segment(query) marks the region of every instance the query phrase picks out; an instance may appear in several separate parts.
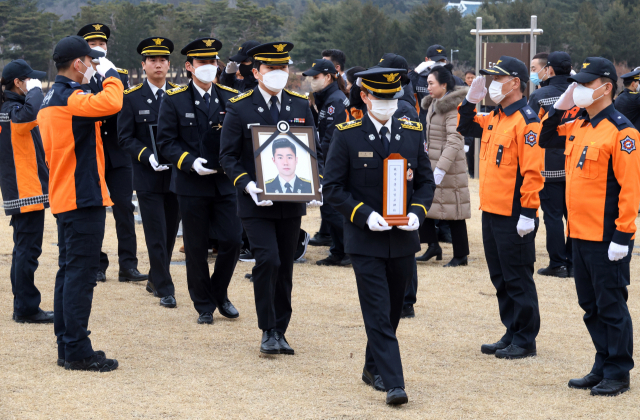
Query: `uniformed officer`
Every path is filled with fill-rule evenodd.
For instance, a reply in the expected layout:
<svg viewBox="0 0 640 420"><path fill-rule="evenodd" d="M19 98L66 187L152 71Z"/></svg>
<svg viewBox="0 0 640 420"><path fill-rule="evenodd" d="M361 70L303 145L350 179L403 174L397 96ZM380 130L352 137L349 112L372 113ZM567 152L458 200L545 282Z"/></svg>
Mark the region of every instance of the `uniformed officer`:
<svg viewBox="0 0 640 420"><path fill-rule="evenodd" d="M302 194L312 194L312 182L296 175L296 169L298 161L296 148L292 141L287 138L276 138L271 144L273 157L272 159L277 168L279 173L275 178L265 181L265 187L267 192L289 194L295 193Z"/></svg>
<svg viewBox="0 0 640 420"><path fill-rule="evenodd" d="M105 171L105 177L109 190L110 196L114 203L112 208L115 221L118 241L118 248L119 270L118 277L121 282L147 280L148 276L138 271L137 249L134 214L135 207L132 202L133 188L131 159L126 152L119 147L118 142L117 115L103 120L101 128L101 135L103 139L106 166ZM85 39L92 48L100 48L106 55L107 51L107 43L110 36L110 30L106 25L99 23L92 23L81 28L77 34ZM83 88L87 91L95 94L101 92L103 88L101 74L95 74ZM106 281L106 271L109 265L108 255L101 251L100 266L96 276L98 281ZM128 74L127 70L116 68L125 89L129 87ZM94 60L93 65L95 70L96 61Z"/></svg>
<svg viewBox="0 0 640 420"><path fill-rule="evenodd" d="M612 100L616 90L617 75L614 65L608 60L601 57L588 57L583 64L581 71L568 79L572 83L543 120L540 142L541 147L564 149L566 160L568 222L567 229L573 241L573 254L575 281L580 306L585 312L584 321L596 349L595 361L590 373L583 378L570 380L568 384L570 388L591 389L591 395L615 396L628 390L630 383L629 371L633 368L633 327L627 304L628 293L627 287L630 283L630 262L637 228L635 222L640 204L640 156L638 150L640 135L629 120L613 107ZM585 109L573 120L562 124L563 113L577 106Z"/></svg>
<svg viewBox="0 0 640 420"><path fill-rule="evenodd" d="M421 124L417 122L393 119L397 106L396 100L403 95L400 75L407 70L374 67L355 75L361 78L361 95L368 108L368 115L360 119L339 125L334 133L326 167L324 189L327 201L345 216L345 251L350 255L356 278L358 293L368 340L362 380L379 391L387 391L386 404L403 404L408 401L405 386L398 342L396 335L407 285L411 281L415 264L415 253L421 249L417 230L423 221L432 202L435 185L428 156L425 150ZM391 153L397 153L407 160L406 191L407 225L392 228L383 217L383 183L384 161ZM404 183L405 172L400 175Z"/></svg>
<svg viewBox="0 0 640 420"><path fill-rule="evenodd" d="M219 40L212 38L200 38L191 42L180 51L186 58L185 67L191 79L189 85L169 90L160 110L158 129L158 139L159 153L174 165L170 190L177 194L183 225L185 253L187 260L187 279L190 296L199 315L198 324L212 324L215 308L226 318L237 318L239 313L227 297L227 290L237 263L241 244L241 223L235 213L236 201L236 192L220 165L220 136L225 118L227 101L237 95L237 91L226 86L212 83L217 76L218 52L222 46ZM211 227L218 241L218 251L213 274L210 274L208 262L209 233Z"/></svg>
<svg viewBox="0 0 640 420"><path fill-rule="evenodd" d="M640 129L640 67L636 67L633 71L620 76L623 80L624 89L615 100L614 105L619 112L629 119L636 129Z"/></svg>
<svg viewBox="0 0 640 420"><path fill-rule="evenodd" d="M136 50L143 57L142 66L147 77L146 81L126 90L122 110L118 115L118 135L120 147L130 154L134 173L134 187L138 199L150 264L149 279L146 290L160 298L160 305L170 308L176 307L175 291L170 272L170 263L180 218L176 193L170 191L171 172L166 160L156 154L151 137L153 127L157 126L160 106L168 89L176 88L180 86L165 79L170 66L169 57L174 48L172 41L162 37L151 37L140 42Z"/></svg>
<svg viewBox="0 0 640 420"><path fill-rule="evenodd" d="M243 43L238 49L235 55L231 56L225 70L220 77L220 83L233 88L241 92L255 89L257 86L257 81L253 75L253 59L246 53L253 47L260 45L258 41L250 40ZM243 79L237 79L236 74L238 70Z"/></svg>
<svg viewBox="0 0 640 420"><path fill-rule="evenodd" d="M540 326L540 319L536 289L533 277L535 257L535 236L538 224L537 211L540 203L539 192L543 187L542 169L543 153L538 144L540 121L537 115L527 104L527 99L523 96L528 80L528 69L524 63L512 57L502 56L493 67L479 71L483 75L492 75L493 80L489 89L490 98L499 106L487 115L477 115L475 106L484 99L487 92L484 76L476 78L459 108L459 118L458 131L464 136L481 137L480 164L480 208L482 212L483 243L490 276L497 293L501 321L507 330L497 343L481 345L481 353L492 354L499 358L514 359L536 355L536 339Z"/></svg>
<svg viewBox="0 0 640 420"><path fill-rule="evenodd" d="M306 205L302 203L259 201L256 195L262 191L256 184L256 172L251 127L255 125L275 126L279 121L288 122L290 126L306 126L315 127L307 97L285 89L289 74L289 53L293 48L293 44L288 42L272 42L256 46L246 53L254 59L253 74L259 84L257 89L246 92L230 100L221 138L221 164L225 172L238 191L237 200L237 210L248 237L256 263L252 270L258 326L263 332L260 351L267 354L295 354L285 338L292 311L291 300L293 265L302 216L306 214ZM317 148L319 163L322 158L321 149Z"/></svg>

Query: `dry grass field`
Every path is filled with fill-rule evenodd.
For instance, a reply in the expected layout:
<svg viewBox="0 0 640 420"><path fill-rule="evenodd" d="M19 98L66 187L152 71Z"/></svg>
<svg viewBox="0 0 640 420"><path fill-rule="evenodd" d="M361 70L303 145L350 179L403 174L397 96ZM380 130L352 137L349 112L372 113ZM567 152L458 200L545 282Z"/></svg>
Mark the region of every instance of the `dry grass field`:
<svg viewBox="0 0 640 420"><path fill-rule="evenodd" d="M314 263L325 256L329 249L309 247L306 263L294 266L293 316L287 336L297 355L264 357L259 354L260 332L257 328L252 285L243 275L251 270L251 264L239 262L228 295L242 315L236 320L228 320L215 313L213 326L196 325L197 316L188 296L183 254L176 252L183 241L178 240L172 268L179 308L164 309L144 289L144 284L118 283L114 220L108 212L104 248L112 260L106 282L96 286L90 323L93 345L119 360L119 370L103 374L66 371L56 365L56 347L53 327L18 324L11 320L12 298L9 277L12 243L8 217L4 217L0 232L0 277L0 382L0 419L335 419L559 419L640 418L640 384L632 371L632 391L616 398L590 397L588 391L568 389L567 380L589 372L595 352L583 322L572 280L536 276L542 321L537 357L521 361L503 361L480 353L480 344L495 341L504 333L497 312L497 303L483 256L479 210L474 210L469 226L471 247L470 266L461 268L442 268L452 256L451 245L444 245L444 261L419 264L419 293L415 319L402 320L398 331L410 404L395 409L384 404L385 395L363 384L360 378L363 364L365 336L352 268L320 268ZM52 310L54 281L57 265L56 229L53 217L49 214L36 282L43 295L42 309ZM636 349L639 343L640 308L639 267L636 256L633 261L629 305L636 328ZM536 269L547 265L543 225L538 233ZM137 225L139 269L149 270L141 225ZM313 209L303 220L303 228L313 234L319 225L319 211ZM478 208L477 183L472 181L473 209Z"/></svg>

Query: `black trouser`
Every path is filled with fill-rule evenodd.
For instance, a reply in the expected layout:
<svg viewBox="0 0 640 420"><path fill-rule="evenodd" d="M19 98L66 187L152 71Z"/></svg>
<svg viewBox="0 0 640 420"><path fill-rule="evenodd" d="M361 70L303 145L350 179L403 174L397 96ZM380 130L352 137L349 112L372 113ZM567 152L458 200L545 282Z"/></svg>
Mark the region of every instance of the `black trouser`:
<svg viewBox="0 0 640 420"><path fill-rule="evenodd" d="M34 283L34 274L38 267L38 259L42 251L45 210L36 211L12 215L10 224L13 228L13 239L14 243L10 276L13 295L14 295L13 308L15 315L23 317L34 315L38 313L41 300L41 295Z"/></svg>
<svg viewBox="0 0 640 420"><path fill-rule="evenodd" d="M329 226L329 232L332 240L332 244L330 248L330 253L341 259L345 257L344 246L344 242L343 238L344 234L344 216L325 202L320 208L323 221Z"/></svg>
<svg viewBox="0 0 640 420"><path fill-rule="evenodd" d="M465 143L469 145L469 151L465 153L468 165L469 178L474 178L475 176L474 168L475 162L475 157L474 153L475 147L475 138L471 137L465 137ZM470 139L470 141L466 140Z"/></svg>
<svg viewBox="0 0 640 420"><path fill-rule="evenodd" d="M417 263L414 256L414 265L412 279L408 284L406 289L404 301L404 305L414 305L417 301L418 278L417 271Z"/></svg>
<svg viewBox="0 0 640 420"><path fill-rule="evenodd" d="M520 215L504 216L482 212L482 230L485 255L492 283L496 289L501 320L506 328L506 332L501 340L526 349L535 349L535 340L540 328L540 318L537 293L533 277L535 257L535 237L539 222L536 217L534 231L522 237L517 232L516 226Z"/></svg>
<svg viewBox="0 0 640 420"><path fill-rule="evenodd" d="M630 283L630 261L634 246L634 241L630 242L628 256L618 261L609 261L608 254L609 242L595 242L577 239L573 239L573 255L575 283L580 306L585 312L584 321L596 349L595 361L591 372L608 379L624 379L629 377L629 372L634 366L633 355L633 334L632 321L627 305L628 294L627 287Z"/></svg>
<svg viewBox="0 0 640 420"><path fill-rule="evenodd" d="M466 220L447 220L451 233L453 252L454 258L462 258L469 255L469 246L466 223ZM436 230L436 220L432 219L426 218L421 226L420 231L421 243L427 243L429 244L438 243L438 236Z"/></svg>
<svg viewBox="0 0 640 420"><path fill-rule="evenodd" d="M292 313L291 301L293 266L294 256L297 246L301 221L301 217L280 219L254 218L241 218L251 245L251 250L256 262L252 270L255 302L259 328L264 331L274 329L284 334L287 329Z"/></svg>
<svg viewBox="0 0 640 420"><path fill-rule="evenodd" d="M100 259L100 250L104 235L106 211L104 207L88 207L57 214L59 258L59 269L56 276L54 303L54 329L57 337L58 351L58 357L70 362L84 359L94 354L89 337L88 323L91 310L93 295L93 290L96 285L96 273L99 267Z"/></svg>
<svg viewBox="0 0 640 420"><path fill-rule="evenodd" d="M321 221L320 229L319 227L318 233L325 236L330 235L330 229L328 223L325 222L323 218Z"/></svg>
<svg viewBox="0 0 640 420"><path fill-rule="evenodd" d="M177 197L173 192L161 193L142 191L136 191L138 199L150 264L149 281L154 285L160 297L175 296L175 290L170 271L170 263L180 220L180 215Z"/></svg>
<svg viewBox="0 0 640 420"><path fill-rule="evenodd" d="M135 207L132 202L133 188L132 168L128 166L115 168L111 168L107 158L105 180L109 191L110 197L114 204L112 210L115 221L118 244L118 252L119 268L122 270L137 268L138 264L138 260L136 256L137 249L134 214ZM100 256L100 271L106 271L109 265L108 255L101 251Z"/></svg>
<svg viewBox="0 0 640 420"><path fill-rule="evenodd" d="M200 314L207 312L213 313L215 309L227 300L227 290L237 263L241 246L241 227L240 220L236 214L237 207L235 194L206 197L178 195L178 199L183 226L183 238L185 250L188 289L196 311ZM210 225L214 227L219 246L213 274L210 275L208 260L209 238L209 231Z"/></svg>
<svg viewBox="0 0 640 420"><path fill-rule="evenodd" d="M566 181L560 182L545 182L543 190L539 193L546 231L546 247L550 260L549 268L557 268L561 266L566 266L569 271L572 265L572 255L571 239L567 238L565 243L563 217L567 220L566 194L565 196Z"/></svg>
<svg viewBox="0 0 640 420"><path fill-rule="evenodd" d="M415 259L414 255L397 258L379 258L354 254L349 254L355 274L360 304L367 336L367 343L365 361L365 367L371 374L380 374L387 390L392 388L405 386L399 347L396 333L402 310L405 292L407 285L411 280Z"/></svg>

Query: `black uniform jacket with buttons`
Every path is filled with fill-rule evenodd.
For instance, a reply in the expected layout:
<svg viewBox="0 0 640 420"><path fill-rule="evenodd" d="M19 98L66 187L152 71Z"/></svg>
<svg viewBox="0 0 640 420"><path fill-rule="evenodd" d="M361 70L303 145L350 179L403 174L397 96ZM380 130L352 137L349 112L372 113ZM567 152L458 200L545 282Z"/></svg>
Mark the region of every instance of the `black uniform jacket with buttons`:
<svg viewBox="0 0 640 420"><path fill-rule="evenodd" d="M275 219L298 217L306 214L306 203L274 202L272 206L258 207L244 189L250 181L256 181L256 173L253 144L251 130L251 125L260 125L275 126L268 107L260 91L257 89L240 95L232 100L227 106L227 116L222 130L221 147L221 163L227 175L238 191L238 215L242 218L253 217ZM305 96L283 89L281 99L281 105L279 120L288 122L291 127L300 126L307 126L314 127L314 121L308 101ZM318 171L322 174L323 162L321 149L314 129L314 137L316 141L316 152L318 156Z"/></svg>
<svg viewBox="0 0 640 420"><path fill-rule="evenodd" d="M235 194L235 190L221 169L219 159L221 134L226 112L226 104L229 99L237 95L237 91L222 85L212 84L209 110L205 102L191 81L188 85L167 91L160 110L157 144L160 154L174 165L170 190L176 194L192 196L210 196ZM199 156L207 160L207 167L219 171L215 174L200 176L192 168L193 163Z"/></svg>
<svg viewBox="0 0 640 420"><path fill-rule="evenodd" d="M400 119L406 119L416 121L418 121L419 116L416 107L416 100L414 94L414 90L412 82L409 82L407 85L403 86L404 95L398 100L398 109L394 114L393 118Z"/></svg>
<svg viewBox="0 0 640 420"><path fill-rule="evenodd" d="M325 157L327 156L332 136L336 125L345 122L347 118L346 111L346 107L350 104L344 93L339 88L337 82L333 82L324 89L318 92L314 93L314 97L316 105L319 111L318 116L318 132L323 153Z"/></svg>
<svg viewBox="0 0 640 420"><path fill-rule="evenodd" d="M120 147L128 153L133 164L133 186L135 190L162 193L169 192L171 176L171 170L155 172L149 162L149 157L154 154L151 139L150 126L158 124L158 118L160 103L153 93L148 80L125 91L122 111L118 115L118 138ZM167 82L167 89L179 87L176 83ZM156 160L160 162L161 158L156 155Z"/></svg>
<svg viewBox="0 0 640 420"><path fill-rule="evenodd" d="M101 135L103 143L105 156L105 160L109 162L111 167L116 168L120 167L131 166L131 160L128 154L119 147L118 140L117 114L103 119L101 127ZM96 78L100 77L100 81L92 79L88 84L82 85L83 90L96 94L103 90L102 81L103 80L96 72ZM122 69L116 69L123 86L127 89L129 85L128 72Z"/></svg>
<svg viewBox="0 0 640 420"><path fill-rule="evenodd" d="M621 94L615 99L614 106L619 112L629 119L636 129L640 130L640 92L633 92L629 89L625 88Z"/></svg>
<svg viewBox="0 0 640 420"><path fill-rule="evenodd" d="M292 186L292 193L308 194L312 193L312 185L310 181L301 178L296 176L294 183ZM265 181L266 192L271 193L284 193L287 191L282 188L282 184L279 176L277 176L270 180Z"/></svg>
<svg viewBox="0 0 640 420"><path fill-rule="evenodd" d="M384 258L394 258L412 255L420 250L420 243L417 231L406 232L395 227L388 231L378 232L371 231L367 224L368 217L374 211L383 216L383 182L384 160L387 156L375 127L368 115L361 119L339 125L334 133L325 171L325 177L323 187L324 200L345 216L344 242L345 252L349 254L356 254ZM433 200L435 184L429 158L424 146L421 123L393 119L389 153L398 153L407 160L406 189L406 211L415 213L422 224Z"/></svg>

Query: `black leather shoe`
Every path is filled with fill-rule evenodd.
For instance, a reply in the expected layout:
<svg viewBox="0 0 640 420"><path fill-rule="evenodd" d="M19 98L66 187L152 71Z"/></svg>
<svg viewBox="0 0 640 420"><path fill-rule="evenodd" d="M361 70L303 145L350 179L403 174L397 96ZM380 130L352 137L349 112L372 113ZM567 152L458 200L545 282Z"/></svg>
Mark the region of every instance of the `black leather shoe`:
<svg viewBox="0 0 640 420"><path fill-rule="evenodd" d="M160 300L160 305L167 308L175 308L177 305L177 303L174 296L169 295L169 296L162 297Z"/></svg>
<svg viewBox="0 0 640 420"><path fill-rule="evenodd" d="M104 271L100 270L98 270L96 278L97 283L98 282L106 282L106 274Z"/></svg>
<svg viewBox="0 0 640 420"><path fill-rule="evenodd" d="M211 312L205 312L201 314L200 315L197 321L198 324L213 324L213 317Z"/></svg>
<svg viewBox="0 0 640 420"><path fill-rule="evenodd" d="M344 257L339 257L334 254L330 254L327 258L323 259L317 261L316 264L320 266L339 266L343 265L341 263L344 259Z"/></svg>
<svg viewBox="0 0 640 420"><path fill-rule="evenodd" d="M228 300L227 300L220 305L218 305L218 309L221 315L227 318L231 318L232 319L237 318L239 317L239 313L232 303Z"/></svg>
<svg viewBox="0 0 640 420"><path fill-rule="evenodd" d="M455 258L455 257L442 267L450 267L467 266L468 264L468 260L466 255L465 257L459 258Z"/></svg>
<svg viewBox="0 0 640 420"><path fill-rule="evenodd" d="M280 354L280 347L277 339L275 330L271 329L273 330L264 331L262 337L260 349L260 352L266 354Z"/></svg>
<svg viewBox="0 0 640 420"><path fill-rule="evenodd" d="M600 383L603 379L603 377L597 375L590 373L583 378L575 379L571 379L568 383L568 387L576 389L584 389L582 390L590 389L594 387Z"/></svg>
<svg viewBox="0 0 640 420"><path fill-rule="evenodd" d="M331 244L331 236L329 235L323 235L318 232L309 240L309 241L308 245L315 246L330 246Z"/></svg>
<svg viewBox="0 0 640 420"><path fill-rule="evenodd" d="M140 273L135 267L130 269L122 270L119 271L119 282L132 282L148 280L148 275Z"/></svg>
<svg viewBox="0 0 640 420"><path fill-rule="evenodd" d="M154 297L160 297L154 285L149 281L147 281L146 287L146 291L152 294L153 294Z"/></svg>
<svg viewBox="0 0 640 420"><path fill-rule="evenodd" d="M591 389L591 395L596 396L611 396L611 397L619 395L629 390L630 386L630 379L628 378L620 380L609 379L605 378L598 384Z"/></svg>
<svg viewBox="0 0 640 420"><path fill-rule="evenodd" d="M374 375L364 368L363 367L362 380L365 384L373 387L375 390L384 392L385 390L384 384L380 375Z"/></svg>
<svg viewBox="0 0 640 420"><path fill-rule="evenodd" d="M496 350L495 355L497 358L510 360L513 359L520 359L529 357L533 357L537 355L536 349L525 349L513 344L511 344L505 348L500 350Z"/></svg>
<svg viewBox="0 0 640 420"><path fill-rule="evenodd" d="M565 266L559 266L561 267L557 267L553 268L549 267L542 268L537 271L538 274L546 276L550 276L562 278L566 278L569 277L569 272Z"/></svg>
<svg viewBox="0 0 640 420"><path fill-rule="evenodd" d="M401 318L413 318L415 317L415 313L414 308L412 304L408 304L410 305L404 305L402 309Z"/></svg>
<svg viewBox="0 0 640 420"><path fill-rule="evenodd" d="M280 354L294 355L294 350L288 343L284 335L277 331L275 331L274 334L278 344L280 348Z"/></svg>
<svg viewBox="0 0 640 420"><path fill-rule="evenodd" d="M57 366L65 368L65 360L60 358L58 358L57 361ZM105 353L102 351L95 351L95 354L101 357L106 357Z"/></svg>
<svg viewBox="0 0 640 420"><path fill-rule="evenodd" d="M437 261L438 260L442 260L442 250L439 244L438 243L428 244L428 248L426 251L422 256L416 257L416 261L420 261L425 262L429 260L435 256Z"/></svg>
<svg viewBox="0 0 640 420"><path fill-rule="evenodd" d="M104 352L97 351L93 356L79 361L69 362L65 362L65 370L71 370L92 371L99 372L109 372L118 368L118 363L116 359L107 359Z"/></svg>
<svg viewBox="0 0 640 420"><path fill-rule="evenodd" d="M574 278L574 268L572 267L570 267L568 271L569 271L569 276L570 278Z"/></svg>
<svg viewBox="0 0 640 420"><path fill-rule="evenodd" d="M19 316L14 314L14 318L15 322L20 323L32 323L36 324L53 323L54 321L54 313L51 311L44 311L39 308L36 314L29 316Z"/></svg>
<svg viewBox="0 0 640 420"><path fill-rule="evenodd" d="M387 391L386 403L390 405L396 405L405 404L409 401L407 395L403 388L397 387Z"/></svg>
<svg viewBox="0 0 640 420"><path fill-rule="evenodd" d="M490 344L483 344L481 347L481 352L484 354L491 354L489 355L495 354L497 350L501 350L504 349L510 345L500 340L498 342Z"/></svg>
<svg viewBox="0 0 640 420"><path fill-rule="evenodd" d="M65 360L63 359L58 358L57 361L57 365L60 367L64 367L65 365Z"/></svg>
<svg viewBox="0 0 640 420"><path fill-rule="evenodd" d="M246 273L244 277L249 280L251 281L249 282L253 282L253 278L251 273Z"/></svg>

